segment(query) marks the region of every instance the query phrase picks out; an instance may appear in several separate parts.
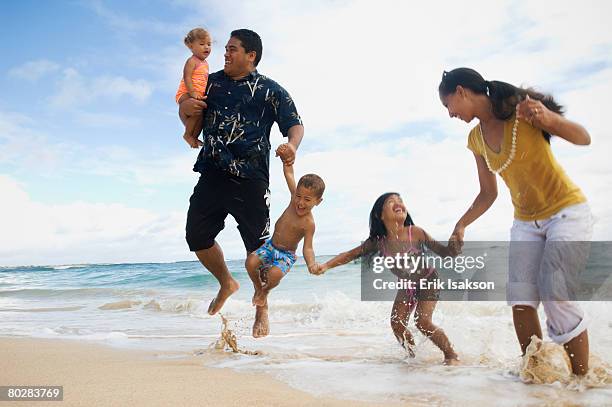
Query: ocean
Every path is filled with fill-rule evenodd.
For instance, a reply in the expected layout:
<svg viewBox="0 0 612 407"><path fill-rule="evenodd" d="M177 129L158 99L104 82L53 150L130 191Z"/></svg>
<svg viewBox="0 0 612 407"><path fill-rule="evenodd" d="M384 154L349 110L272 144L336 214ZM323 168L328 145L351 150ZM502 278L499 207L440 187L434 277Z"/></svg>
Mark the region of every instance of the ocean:
<svg viewBox="0 0 612 407"><path fill-rule="evenodd" d="M254 340L250 334L255 312L251 302L253 288L241 261L228 261L229 268L242 288L225 303L222 313L242 350L259 353L252 356L214 347L221 337L223 326L220 315L209 316L206 311L218 288L216 280L197 262L133 264L94 264L0 268L0 335L7 337L56 338L96 342L119 348L150 349L174 355L180 352L207 356L201 359L209 366L269 374L297 388L314 394L366 401L404 400L416 405L456 405L465 404L506 406L529 405L610 405L612 398L610 359L612 354L612 306L610 302L583 302L582 306L592 319L589 331L593 367L599 369L596 376L582 382L570 378L549 384L524 384L520 374L525 371L512 324L511 309L504 302L440 301L433 316L434 323L443 328L460 356L462 366L442 366L443 354L409 322L417 344L415 358L410 358L397 343L391 331L389 321L392 302L365 302L360 300L360 265L351 263L329 271L323 276L310 276L301 259L270 296L270 336ZM554 357L563 357L561 347L546 345Z"/></svg>

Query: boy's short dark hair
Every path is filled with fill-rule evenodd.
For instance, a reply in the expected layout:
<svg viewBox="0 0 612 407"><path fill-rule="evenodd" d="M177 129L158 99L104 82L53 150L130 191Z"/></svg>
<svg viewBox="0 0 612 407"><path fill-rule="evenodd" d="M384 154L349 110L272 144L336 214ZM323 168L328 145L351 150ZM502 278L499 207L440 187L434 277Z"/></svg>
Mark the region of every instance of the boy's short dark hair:
<svg viewBox="0 0 612 407"><path fill-rule="evenodd" d="M255 32L251 30L247 29L239 29L231 32L231 37L234 37L241 41L243 47L247 53L254 51L256 52L256 56L254 62L254 66L256 67L261 59L262 53L263 48L261 39L259 35Z"/></svg>
<svg viewBox="0 0 612 407"><path fill-rule="evenodd" d="M321 177L315 174L306 174L300 178L298 182L297 187L301 186L312 190L318 198L321 198L324 192L325 188L325 184Z"/></svg>

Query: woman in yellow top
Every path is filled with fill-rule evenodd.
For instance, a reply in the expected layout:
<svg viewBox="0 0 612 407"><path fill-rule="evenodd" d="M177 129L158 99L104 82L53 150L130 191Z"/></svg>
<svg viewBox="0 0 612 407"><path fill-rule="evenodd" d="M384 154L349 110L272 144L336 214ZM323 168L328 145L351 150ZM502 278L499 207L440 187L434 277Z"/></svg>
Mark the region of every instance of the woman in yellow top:
<svg viewBox="0 0 612 407"><path fill-rule="evenodd" d="M507 290L508 303L512 306L515 331L524 355L533 335L542 338L537 311L540 301L543 303L549 336L556 342L564 345L575 374L584 375L588 369L589 350L586 318L579 306L568 297L561 283L580 267L575 258L585 259L585 250L572 251L567 248L583 247L578 242L589 242L592 234L592 216L585 197L577 186L569 179L555 159L550 148L550 138L553 134L577 145L590 145L590 136L582 126L564 118L562 108L549 96L498 81L486 81L478 72L468 68L459 68L444 73L439 88L440 99L451 117L456 117L469 123L476 117L480 123L470 131L467 147L474 153L481 190L473 203L457 223L450 239L462 244L465 228L481 216L493 203L497 196L496 174L499 174L509 188L514 208L514 220L511 232L509 271Z"/></svg>

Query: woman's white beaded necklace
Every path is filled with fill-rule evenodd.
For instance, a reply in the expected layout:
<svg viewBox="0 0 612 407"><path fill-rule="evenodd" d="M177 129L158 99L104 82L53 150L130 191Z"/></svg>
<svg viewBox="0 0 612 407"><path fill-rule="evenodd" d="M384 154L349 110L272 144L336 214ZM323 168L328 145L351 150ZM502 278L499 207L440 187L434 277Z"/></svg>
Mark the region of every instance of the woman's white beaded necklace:
<svg viewBox="0 0 612 407"><path fill-rule="evenodd" d="M486 143L485 143L480 122L478 126L480 135L484 148L484 157L488 168L491 172L495 174L499 174L503 171L509 166L513 159L515 155L516 151L516 144L518 125L518 115L516 115L512 131L512 140L511 149L508 157L506 161L499 168L495 170L492 168L487 155L486 148ZM503 139L502 141L502 150L503 148Z"/></svg>

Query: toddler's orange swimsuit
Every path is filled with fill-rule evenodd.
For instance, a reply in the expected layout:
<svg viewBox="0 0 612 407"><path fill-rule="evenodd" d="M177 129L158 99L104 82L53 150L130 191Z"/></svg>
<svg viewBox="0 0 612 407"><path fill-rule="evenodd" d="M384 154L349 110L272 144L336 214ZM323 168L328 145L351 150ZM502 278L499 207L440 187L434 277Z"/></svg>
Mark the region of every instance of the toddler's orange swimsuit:
<svg viewBox="0 0 612 407"><path fill-rule="evenodd" d="M204 95L206 88L209 73L209 69L208 64L206 60L201 60L195 56L190 57L195 58L196 62L196 66L193 71L192 78L193 87L200 97ZM184 82L182 78L175 97L177 104L179 103L179 100L183 95L189 93Z"/></svg>

